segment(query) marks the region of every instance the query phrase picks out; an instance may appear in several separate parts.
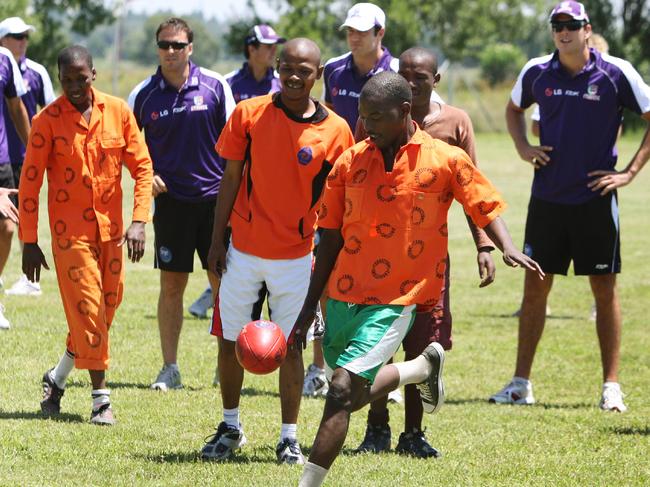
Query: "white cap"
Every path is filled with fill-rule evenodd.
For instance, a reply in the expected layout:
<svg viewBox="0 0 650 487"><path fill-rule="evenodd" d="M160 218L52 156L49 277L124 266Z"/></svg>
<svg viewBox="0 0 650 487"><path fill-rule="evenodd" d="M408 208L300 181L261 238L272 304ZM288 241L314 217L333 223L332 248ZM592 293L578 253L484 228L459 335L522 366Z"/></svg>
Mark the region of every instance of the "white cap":
<svg viewBox="0 0 650 487"><path fill-rule="evenodd" d="M385 14L381 8L371 3L358 3L349 8L345 22L339 27L342 29L348 27L352 28L358 31L365 32L377 26L384 29L386 19Z"/></svg>
<svg viewBox="0 0 650 487"><path fill-rule="evenodd" d="M0 22L0 38L4 37L9 34L21 34L27 32L32 32L36 30L34 26L27 24L19 17L9 17Z"/></svg>

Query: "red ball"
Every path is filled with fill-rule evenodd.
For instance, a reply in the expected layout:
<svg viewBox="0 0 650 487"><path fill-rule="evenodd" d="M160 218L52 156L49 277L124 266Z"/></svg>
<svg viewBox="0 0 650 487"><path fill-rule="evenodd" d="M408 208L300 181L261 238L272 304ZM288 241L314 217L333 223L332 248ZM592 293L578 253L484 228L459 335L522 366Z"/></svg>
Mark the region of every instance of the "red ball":
<svg viewBox="0 0 650 487"><path fill-rule="evenodd" d="M286 355L287 349L286 341L284 334L279 326L273 322L264 320L259 320L248 323L244 326L237 338L235 347L236 357L243 368L249 372L256 374L267 374L272 372L278 368L282 363Z"/></svg>

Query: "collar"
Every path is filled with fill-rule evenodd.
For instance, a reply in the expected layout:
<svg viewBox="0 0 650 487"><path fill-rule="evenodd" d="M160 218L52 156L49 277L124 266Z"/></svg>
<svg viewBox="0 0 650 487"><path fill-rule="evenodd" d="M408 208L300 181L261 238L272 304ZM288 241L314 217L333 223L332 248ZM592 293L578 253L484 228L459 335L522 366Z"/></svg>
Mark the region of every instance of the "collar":
<svg viewBox="0 0 650 487"><path fill-rule="evenodd" d="M257 82L253 75L252 71L249 66L249 62L244 62L242 66L241 71L245 77ZM274 68L268 68L264 77L260 82L271 80L275 79L274 72Z"/></svg>
<svg viewBox="0 0 650 487"><path fill-rule="evenodd" d="M415 130L410 140L405 144L399 148L398 153L403 153L405 149L412 145L415 146L421 146L431 138L428 134L419 128L416 122L412 120L412 125ZM379 150L375 143L369 140L370 139L365 139L370 147L374 150Z"/></svg>
<svg viewBox="0 0 650 487"><path fill-rule="evenodd" d="M325 120L328 116L328 111L316 100L312 98L312 100L316 106L315 112L309 118L301 118L290 112L282 102L280 92L277 92L272 95L272 102L275 107L281 109L287 117L293 121L300 123L319 123Z"/></svg>
<svg viewBox="0 0 650 487"><path fill-rule="evenodd" d="M584 73L588 72L593 71L600 62L602 58L599 52L593 48L589 48L590 56L589 54L589 59L585 65L582 69L575 77L579 76ZM561 64L559 58L559 52L560 51L556 50L553 55L550 65L552 70L564 76L568 76L567 75L566 71Z"/></svg>
<svg viewBox="0 0 650 487"><path fill-rule="evenodd" d="M392 56L386 47L382 46L382 53L380 57L377 61L374 66L363 78L369 78L380 72L386 71L386 67L389 63ZM355 75L357 75L357 71L354 65L353 56L351 52L346 62L346 69L350 71Z"/></svg>
<svg viewBox="0 0 650 487"><path fill-rule="evenodd" d="M189 64L189 74L188 78L183 86L179 91L183 91L192 88L198 87L200 83L200 67L196 66L190 59ZM162 74L161 68L162 67L158 66L155 75L158 85L161 90L168 88L176 91L176 89L167 83L167 82Z"/></svg>

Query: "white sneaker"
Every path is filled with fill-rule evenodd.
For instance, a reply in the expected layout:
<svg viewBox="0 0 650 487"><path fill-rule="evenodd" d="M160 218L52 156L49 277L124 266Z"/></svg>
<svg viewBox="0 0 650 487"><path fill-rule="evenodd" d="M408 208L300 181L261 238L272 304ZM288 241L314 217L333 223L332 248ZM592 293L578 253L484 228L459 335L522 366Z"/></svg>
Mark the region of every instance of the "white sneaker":
<svg viewBox="0 0 650 487"><path fill-rule="evenodd" d="M529 380L528 384L523 384L514 380L509 383L503 389L489 398L489 403L505 404L528 405L534 404L535 400L533 394L532 384Z"/></svg>
<svg viewBox="0 0 650 487"><path fill-rule="evenodd" d="M159 390L165 392L171 389L181 389L183 386L181 382L181 377L178 365L172 364L170 365L164 365L153 384L149 387L154 390Z"/></svg>
<svg viewBox="0 0 650 487"><path fill-rule="evenodd" d="M0 329L7 329L11 328L9 320L4 316L4 312L5 308L1 303L0 306Z"/></svg>
<svg viewBox="0 0 650 487"><path fill-rule="evenodd" d="M608 383L603 386L601 399L599 405L600 409L606 411L612 411L622 413L627 411L627 407L623 401L624 394L621 390L619 383Z"/></svg>
<svg viewBox="0 0 650 487"><path fill-rule="evenodd" d="M29 281L25 275L22 275L10 288L5 290L5 294L10 295L33 296L40 296L42 293L41 288L39 282L33 282Z"/></svg>
<svg viewBox="0 0 650 487"><path fill-rule="evenodd" d="M389 403L402 404L403 402L403 396L400 390L401 389L395 389L388 394L388 401Z"/></svg>
<svg viewBox="0 0 650 487"><path fill-rule="evenodd" d="M214 302L212 296L212 291L210 287L207 287L196 301L192 303L188 309L189 313L194 316L201 319L206 319L207 317L208 310L214 306Z"/></svg>
<svg viewBox="0 0 650 487"><path fill-rule="evenodd" d="M319 368L314 364L310 364L304 379L302 396L313 397L326 396L329 388L324 369Z"/></svg>

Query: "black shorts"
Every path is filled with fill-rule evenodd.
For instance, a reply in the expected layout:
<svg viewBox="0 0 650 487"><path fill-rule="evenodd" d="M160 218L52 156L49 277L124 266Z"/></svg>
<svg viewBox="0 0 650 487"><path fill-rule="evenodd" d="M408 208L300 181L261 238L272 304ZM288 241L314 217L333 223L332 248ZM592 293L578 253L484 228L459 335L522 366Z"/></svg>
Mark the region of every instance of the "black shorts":
<svg viewBox="0 0 650 487"><path fill-rule="evenodd" d="M165 271L182 272L193 272L193 266L195 249L198 254L204 270L208 268L207 260L209 249L211 244L215 205L215 200L200 202L187 202L176 199L167 194L163 193L155 198L155 206L153 219L155 236L155 254L154 267Z"/></svg>
<svg viewBox="0 0 650 487"><path fill-rule="evenodd" d="M14 189L18 187L14 179L14 171L10 163L6 163L4 164L0 164L0 187L10 189ZM16 196L10 196L10 198L17 207L18 200ZM5 217L0 216L1 219Z"/></svg>
<svg viewBox="0 0 650 487"><path fill-rule="evenodd" d="M20 177L23 165L22 162L18 164L12 164L13 177L14 181L14 187L19 189Z"/></svg>
<svg viewBox="0 0 650 487"><path fill-rule="evenodd" d="M616 192L602 196L598 196L585 203L577 205L569 205L553 203L531 197L525 231L524 253L538 262L545 273L566 275L572 260L575 275L600 275L621 272L620 243L620 231L617 198Z"/></svg>

